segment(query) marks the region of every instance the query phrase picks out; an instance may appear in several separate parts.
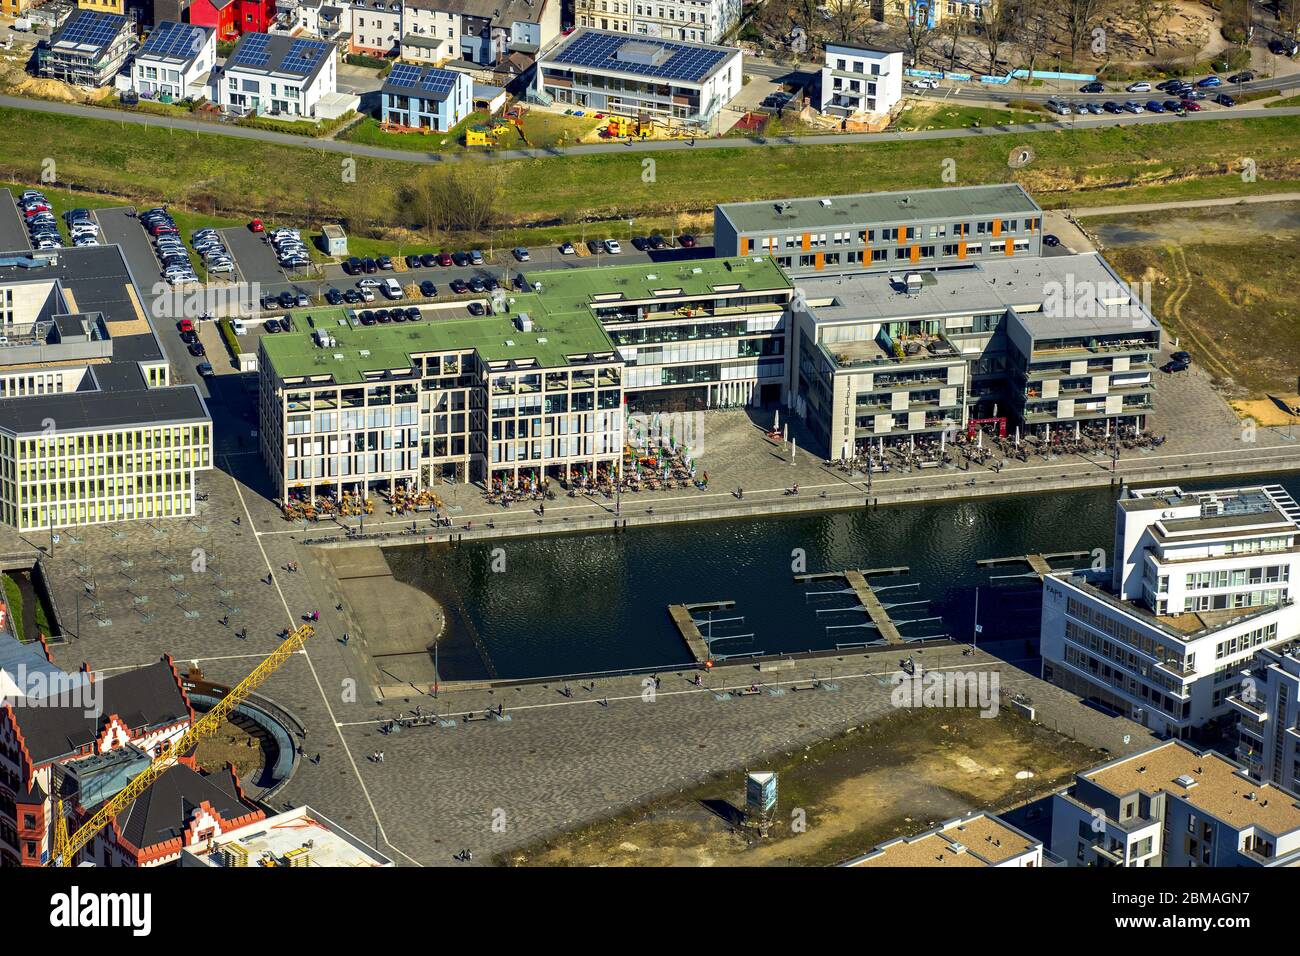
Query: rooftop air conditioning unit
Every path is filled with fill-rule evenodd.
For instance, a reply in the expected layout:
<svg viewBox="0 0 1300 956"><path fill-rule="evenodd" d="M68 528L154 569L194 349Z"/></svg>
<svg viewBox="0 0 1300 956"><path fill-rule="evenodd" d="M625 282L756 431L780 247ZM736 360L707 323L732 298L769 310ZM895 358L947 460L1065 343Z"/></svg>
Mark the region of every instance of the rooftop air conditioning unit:
<svg viewBox="0 0 1300 956"><path fill-rule="evenodd" d="M531 318L528 313L520 313L516 318L516 324L521 332L531 332L533 327Z"/></svg>
<svg viewBox="0 0 1300 956"><path fill-rule="evenodd" d="M921 290L923 283L923 276L918 272L909 272L904 275L904 283L908 293L916 293Z"/></svg>

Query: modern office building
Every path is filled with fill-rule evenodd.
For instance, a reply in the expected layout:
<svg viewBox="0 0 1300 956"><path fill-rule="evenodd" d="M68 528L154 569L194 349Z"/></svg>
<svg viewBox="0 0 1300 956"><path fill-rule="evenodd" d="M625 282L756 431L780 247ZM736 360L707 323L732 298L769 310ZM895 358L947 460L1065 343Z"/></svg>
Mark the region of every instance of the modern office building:
<svg viewBox="0 0 1300 956"><path fill-rule="evenodd" d="M889 114L902 98L903 54L898 51L888 51L846 42L830 42L825 47L824 62L820 75L819 111L824 114L846 118L862 114Z"/></svg>
<svg viewBox="0 0 1300 956"><path fill-rule="evenodd" d="M929 269L969 263L1041 255L1041 207L1017 184L991 185L719 204L715 207L714 244L717 256L771 255L790 277L816 274L897 269L907 267Z"/></svg>
<svg viewBox="0 0 1300 956"><path fill-rule="evenodd" d="M211 467L211 423L205 404L193 385L171 386L168 363L146 317L125 261L116 246L64 248L54 253L21 253L0 257L0 497L0 521L24 531L128 520L194 515L196 473Z"/></svg>
<svg viewBox="0 0 1300 956"><path fill-rule="evenodd" d="M536 293L503 297L501 313L474 319L443 319L431 309L427 321L366 328L341 315L309 331L260 338L260 444L279 499L328 497L430 487L444 479L515 483L525 479L577 477L615 468L622 455L623 416L622 363L607 335L589 313L550 312Z"/></svg>
<svg viewBox="0 0 1300 956"><path fill-rule="evenodd" d="M1257 652L1251 669L1243 675L1239 689L1227 702L1238 712L1236 757L1254 779L1275 784L1293 792L1300 791L1300 652L1300 642L1294 641L1287 644L1261 649Z"/></svg>
<svg viewBox="0 0 1300 956"><path fill-rule="evenodd" d="M992 814L977 812L946 821L939 826L911 837L902 837L882 843L866 854L843 863L844 867L1029 868L1043 867L1044 863L1042 843Z"/></svg>
<svg viewBox="0 0 1300 956"><path fill-rule="evenodd" d="M579 28L540 55L533 82L533 97L543 102L670 122L707 126L738 93L743 83L741 50L734 48L630 36L623 33Z"/></svg>
<svg viewBox="0 0 1300 956"><path fill-rule="evenodd" d="M214 72L214 83L219 102L223 109L287 118L324 119L338 115L355 105L356 97L336 93L337 47L323 41L259 33L245 33L227 60Z"/></svg>
<svg viewBox="0 0 1300 956"><path fill-rule="evenodd" d="M404 0L401 24L402 55L415 61L442 64L451 59L486 66L495 66L513 52L534 56L561 35L561 0Z"/></svg>
<svg viewBox="0 0 1300 956"><path fill-rule="evenodd" d="M686 42L719 43L725 41L740 19L742 6L741 0L574 0L574 21L576 26Z"/></svg>
<svg viewBox="0 0 1300 956"><path fill-rule="evenodd" d="M381 89L381 122L391 128L446 132L467 118L474 109L474 83L469 74L435 67L398 63L393 66Z"/></svg>
<svg viewBox="0 0 1300 956"><path fill-rule="evenodd" d="M792 319L791 352L793 404L832 458L861 452L869 445L966 430L974 424L996 426L998 431L1048 439L1054 431L1076 433L1085 425L1144 427L1153 402L1153 372L1161 330L1143 303L1097 254L1031 258L1001 257L958 267L811 275L799 278Z"/></svg>
<svg viewBox="0 0 1300 956"><path fill-rule="evenodd" d="M630 408L639 411L676 411L769 404L786 400L788 309L795 290L769 258L744 258L699 260L530 273L526 278L540 289L549 307L591 314L602 324L626 365L624 386Z"/></svg>
<svg viewBox="0 0 1300 956"><path fill-rule="evenodd" d="M1300 806L1295 795L1278 787L1253 781L1241 766L1213 751L1199 752L1182 741L1168 741L1077 774L1072 785L1052 798L1050 851L1071 866L1116 867L1288 867L1300 864Z"/></svg>
<svg viewBox="0 0 1300 956"><path fill-rule="evenodd" d="M100 87L107 85L121 68L130 52L134 37L130 22L124 15L82 9L74 12L54 34L48 43L40 46L37 51L37 69L40 76L81 86Z"/></svg>
<svg viewBox="0 0 1300 956"><path fill-rule="evenodd" d="M210 27L165 21L158 24L135 54L131 66L132 87L137 94L147 98L162 98L178 101L187 97L206 98L209 94L210 73L217 63L215 30Z"/></svg>
<svg viewBox="0 0 1300 956"><path fill-rule="evenodd" d="M1111 568L1104 572L1064 572L1044 577L1041 641L1044 678L1121 713L1159 733L1185 738L1210 723L1232 723L1239 711L1230 702L1258 650L1292 642L1300 633L1300 612L1289 589L1299 572L1300 506L1278 485L1187 492L1175 487L1125 491L1116 506L1116 527Z"/></svg>

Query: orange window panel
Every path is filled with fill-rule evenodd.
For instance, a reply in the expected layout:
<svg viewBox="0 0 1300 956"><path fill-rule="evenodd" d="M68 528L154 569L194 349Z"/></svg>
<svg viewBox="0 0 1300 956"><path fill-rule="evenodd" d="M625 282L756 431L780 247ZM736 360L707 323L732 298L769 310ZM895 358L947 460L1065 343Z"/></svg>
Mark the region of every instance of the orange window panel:
<svg viewBox="0 0 1300 956"><path fill-rule="evenodd" d="M801 247L803 251L809 251L811 246L811 238L809 233L804 233L801 237Z"/></svg>
<svg viewBox="0 0 1300 956"><path fill-rule="evenodd" d="M962 259L966 258L966 254L967 244L963 241L958 242L958 258Z"/></svg>
<svg viewBox="0 0 1300 956"><path fill-rule="evenodd" d="M814 269L820 270L824 268L825 262L825 254L821 252L817 252L814 257Z"/></svg>
<svg viewBox="0 0 1300 956"><path fill-rule="evenodd" d="M1005 242L1005 254L1010 257L1014 252L1014 239L1008 238Z"/></svg>
<svg viewBox="0 0 1300 956"><path fill-rule="evenodd" d="M1002 221L999 219L994 219L992 223L992 235L996 238L1001 235L1001 231Z"/></svg>
<svg viewBox="0 0 1300 956"><path fill-rule="evenodd" d="M740 254L745 255L749 253L750 249L750 241L748 237L741 237L740 242Z"/></svg>
<svg viewBox="0 0 1300 956"><path fill-rule="evenodd" d="M909 258L911 262L915 262L919 261L920 255L920 249L919 245L913 245L909 247Z"/></svg>

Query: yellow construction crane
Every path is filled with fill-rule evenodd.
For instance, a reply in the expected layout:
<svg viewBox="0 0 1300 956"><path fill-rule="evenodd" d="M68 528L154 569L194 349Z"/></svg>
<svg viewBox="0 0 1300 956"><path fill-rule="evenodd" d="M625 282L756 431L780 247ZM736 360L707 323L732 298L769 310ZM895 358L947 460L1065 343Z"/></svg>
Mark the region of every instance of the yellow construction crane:
<svg viewBox="0 0 1300 956"><path fill-rule="evenodd" d="M71 866L74 858L108 823L125 809L204 738L215 733L224 720L314 634L314 628L305 624L292 633L264 660L209 711L193 723L187 731L167 745L148 767L108 801L73 834L69 837L62 799L58 800L53 846L48 865L55 867Z"/></svg>

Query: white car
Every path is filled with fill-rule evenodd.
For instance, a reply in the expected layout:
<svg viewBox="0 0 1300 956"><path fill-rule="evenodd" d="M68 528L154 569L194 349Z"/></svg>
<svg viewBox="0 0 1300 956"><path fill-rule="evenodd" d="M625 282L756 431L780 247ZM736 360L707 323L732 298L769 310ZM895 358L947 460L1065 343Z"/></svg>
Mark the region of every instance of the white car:
<svg viewBox="0 0 1300 956"><path fill-rule="evenodd" d="M606 239L603 244L606 252L608 254L614 255L621 254L621 245L617 240L611 239Z"/></svg>
<svg viewBox="0 0 1300 956"><path fill-rule="evenodd" d="M1150 83L1146 81L1139 81L1131 84L1126 87L1126 91L1133 93L1147 93L1151 91L1152 87Z"/></svg>
<svg viewBox="0 0 1300 956"><path fill-rule="evenodd" d="M911 81L910 85L913 90L923 90L936 89L938 86L938 81L930 78L922 78Z"/></svg>

